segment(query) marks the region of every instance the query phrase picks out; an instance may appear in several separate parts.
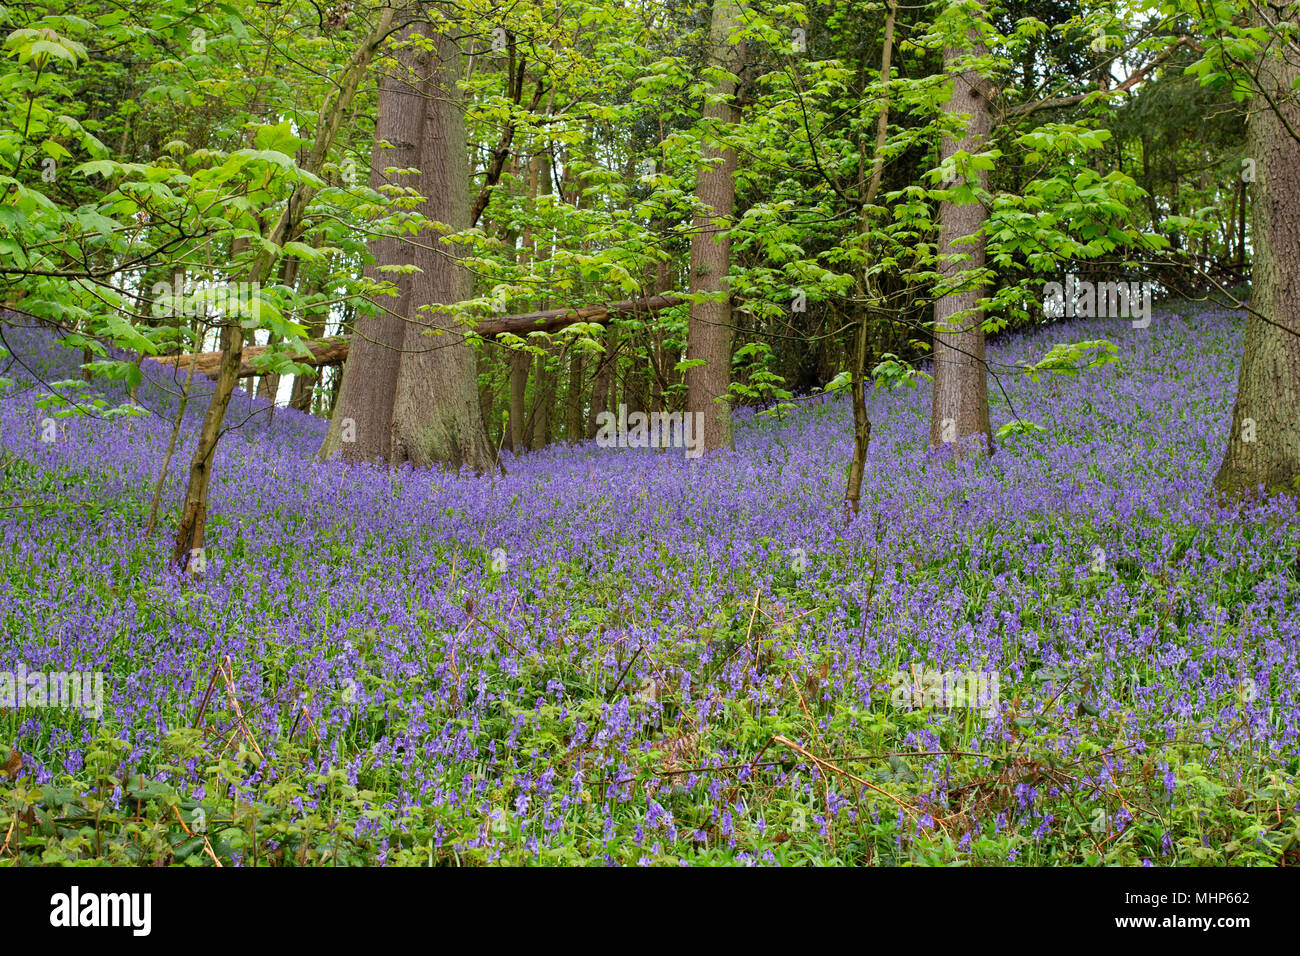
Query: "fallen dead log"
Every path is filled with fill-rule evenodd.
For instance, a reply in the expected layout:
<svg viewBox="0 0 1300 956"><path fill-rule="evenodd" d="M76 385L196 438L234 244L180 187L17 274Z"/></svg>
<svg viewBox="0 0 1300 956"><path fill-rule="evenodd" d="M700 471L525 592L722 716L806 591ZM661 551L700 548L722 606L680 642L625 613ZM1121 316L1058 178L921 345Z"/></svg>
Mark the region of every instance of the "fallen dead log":
<svg viewBox="0 0 1300 956"><path fill-rule="evenodd" d="M480 321L471 331L488 338L509 334L524 336L535 331L553 332L580 322L604 324L619 315L650 315L683 303L684 299L670 294L573 309L557 309L489 318ZM297 363L314 367L339 365L346 361L349 349L349 336L339 336L304 342L307 351L294 358ZM187 372L192 362L197 373L213 377L219 369L222 353L217 352L150 357L155 361ZM247 346L243 349L240 376L245 377L259 374L252 362L267 351L269 346Z"/></svg>
<svg viewBox="0 0 1300 956"><path fill-rule="evenodd" d="M349 343L348 337L332 337L305 342L308 353L294 359L302 364L316 367L340 364L347 358ZM188 372L192 360L196 374L216 376L223 354L219 351L189 355L150 356L152 360L162 364L176 367L183 372ZM240 377L259 374L252 364L254 360L268 351L269 346L248 346L243 349Z"/></svg>

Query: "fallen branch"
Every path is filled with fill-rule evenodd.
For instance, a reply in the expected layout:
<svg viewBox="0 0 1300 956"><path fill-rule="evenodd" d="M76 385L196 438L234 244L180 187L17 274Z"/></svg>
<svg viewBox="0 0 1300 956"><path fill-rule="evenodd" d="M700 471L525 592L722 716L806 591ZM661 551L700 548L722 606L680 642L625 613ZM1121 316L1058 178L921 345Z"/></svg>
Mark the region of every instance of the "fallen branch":
<svg viewBox="0 0 1300 956"><path fill-rule="evenodd" d="M671 295L658 295L650 297L572 309L563 308L483 319L473 326L467 326L466 332L490 338L508 334L523 336L535 331L552 332L580 322L606 324L617 315L650 315L683 303L684 299ZM305 342L305 351L294 358L297 363L314 367L342 365L348 357L350 337L338 336ZM192 364L197 373L213 377L220 367L222 352L216 352L152 357L153 361L187 371ZM254 362L269 350L271 346L250 346L243 349L239 377L261 374Z"/></svg>
<svg viewBox="0 0 1300 956"><path fill-rule="evenodd" d="M205 851L212 860L216 867L223 867L223 865L217 857L209 840L205 834L198 834L203 842ZM173 805L172 808L181 827L188 837L192 838L196 835L186 824L178 807Z"/></svg>
<svg viewBox="0 0 1300 956"><path fill-rule="evenodd" d="M224 663L218 663L222 676L227 688L229 698L235 712L238 724L261 762L265 763L265 757L252 732L246 720L235 691L233 679L233 667L230 657L226 655Z"/></svg>
<svg viewBox="0 0 1300 956"><path fill-rule="evenodd" d="M816 755L780 734L772 736L772 740L783 745L810 760L823 769L842 776L891 800L905 811L920 818L922 812L888 791L857 776ZM941 824L946 821L946 818L931 814L932 819Z"/></svg>

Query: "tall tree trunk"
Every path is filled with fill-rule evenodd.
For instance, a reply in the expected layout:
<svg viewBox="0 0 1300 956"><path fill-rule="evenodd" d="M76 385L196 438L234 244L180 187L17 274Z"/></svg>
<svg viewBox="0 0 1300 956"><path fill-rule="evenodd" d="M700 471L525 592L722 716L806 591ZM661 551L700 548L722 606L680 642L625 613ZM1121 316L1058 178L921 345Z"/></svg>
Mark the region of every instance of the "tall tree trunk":
<svg viewBox="0 0 1300 956"><path fill-rule="evenodd" d="M291 391L289 408L308 413L311 409L314 383L320 379L318 375L295 375ZM307 307L304 318L308 339L317 339L323 336L325 332L327 313L323 310ZM320 278L314 277L309 281L305 294L307 298L320 292Z"/></svg>
<svg viewBox="0 0 1300 956"><path fill-rule="evenodd" d="M511 451L522 451L522 447L516 440L521 434L522 425L516 425L517 418L522 415L524 393L521 387L516 398L516 351L497 349L492 354L504 363L505 369L507 419L503 425L502 446ZM512 228L505 232L503 239L506 247L507 258L512 264L517 263L518 232ZM518 167L516 162L511 160L511 174L512 178L518 175ZM526 380L522 385L526 387Z"/></svg>
<svg viewBox="0 0 1300 956"><path fill-rule="evenodd" d="M531 447L535 450L543 448L549 443L552 431L552 414L557 391L557 380L558 370L552 360L555 356L555 345L551 341L536 358L534 380L534 404L532 416L532 440ZM542 196L552 196L554 183L551 156L547 153L540 153L535 157L537 182L532 192L534 200ZM549 271L555 245L546 238L552 234L548 231L539 243L534 235L532 239L533 272L538 273L537 265L539 261L545 264L544 268ZM543 296L541 303L543 309L549 305L549 300Z"/></svg>
<svg viewBox="0 0 1300 956"><path fill-rule="evenodd" d="M216 385L200 429L199 439L191 460L184 503L173 554L174 563L182 569L201 570L205 565L203 554L209 490L213 457L220 437L222 424L238 378L239 362L238 356L242 348L244 331L239 321L226 321L221 332L221 346L224 356L216 381Z"/></svg>
<svg viewBox="0 0 1300 956"><path fill-rule="evenodd" d="M564 434L566 443L575 444L583 440L585 433L585 424L583 416L585 372L585 351L577 347L577 342L571 339L568 350L569 374L565 397L565 411ZM586 204L580 185L574 177L572 155L566 148L562 155L563 173L559 190L561 201L567 196L572 197L571 201L577 210L582 210ZM590 252L590 243L583 243L583 252Z"/></svg>
<svg viewBox="0 0 1300 956"><path fill-rule="evenodd" d="M983 294L982 286L970 287L968 283L961 289L941 296L935 303L933 396L930 442L935 448L950 443L964 454L982 454L993 450L988 406L983 315L975 306ZM948 279L966 270L983 269L986 260L982 229L988 216L981 200L960 204L949 201L939 203L941 272ZM991 128L987 83L974 68L953 74L954 92L945 107L945 113L969 115L965 135L958 141L944 136L940 157L946 160L959 150L972 154L983 150ZM969 30L970 48L947 48L944 55L946 67L951 74L959 61L985 52L976 27ZM987 191L988 172L979 171L966 180L979 191ZM984 436L980 445L967 440L973 436ZM965 261L951 261L953 256L963 256Z"/></svg>
<svg viewBox="0 0 1300 956"><path fill-rule="evenodd" d="M667 391L672 385L673 368L677 363L668 361L664 342L665 336L662 324L657 322L650 327L651 343L650 358L652 366L651 412L666 410ZM660 260L654 267L653 289L657 295L666 294L674 287L668 263ZM662 236L667 233L667 224L660 218L657 233Z"/></svg>
<svg viewBox="0 0 1300 956"><path fill-rule="evenodd" d="M711 300L691 303L688 329L687 360L704 362L686 371L687 412L703 414L703 451L733 447L731 411L728 399L732 344L732 319L727 277L730 265L730 228L734 214L736 152L722 143L737 115L733 102L737 87L734 76L741 69L742 55L739 47L728 42L738 14L735 0L713 0L708 54L711 65L730 74L712 85L702 113L705 125L695 197L702 210L696 215L690 250L689 290L694 294L711 294Z"/></svg>
<svg viewBox="0 0 1300 956"><path fill-rule="evenodd" d="M550 367L550 348L536 355L534 377L534 405L531 418L532 424L532 433L531 448L538 450L543 448L548 444L550 436L551 414L555 389L555 370Z"/></svg>
<svg viewBox="0 0 1300 956"><path fill-rule="evenodd" d="M376 313L357 313L348 360L342 368L329 429L319 454L324 459L338 452L348 461L386 461L390 458L393 410L405 328L405 318L412 306L413 274L380 272L381 265L405 262L406 246L399 237L379 237L368 245L376 263L365 267L365 276L372 281L392 281L396 294L379 300ZM409 25L396 36L393 53L397 70L380 78L375 136L370 165L369 187L377 191L395 185L419 191L420 183L409 176L388 175L385 170L419 168L424 112L422 81L429 75L431 55L409 43L422 35L419 25Z"/></svg>
<svg viewBox="0 0 1300 956"><path fill-rule="evenodd" d="M526 421L525 402L530 364L530 353L521 349L509 351L509 425L511 438L510 445L516 452L526 450L529 437L525 430Z"/></svg>
<svg viewBox="0 0 1300 956"><path fill-rule="evenodd" d="M428 237L413 250L413 261L423 270L413 278L414 315L408 315L393 414L393 462L407 461L422 467L438 463L485 472L496 466L496 454L488 439L478 401L475 353L459 325L450 315L435 309L422 312L421 307L430 304L452 304L471 297L473 276L459 264L460 247ZM443 34L430 34L436 42L434 70L425 100L421 188L426 200L421 208L425 215L458 231L469 227L470 211L468 146L462 97L458 89L461 55L456 41Z"/></svg>
<svg viewBox="0 0 1300 956"><path fill-rule="evenodd" d="M851 375L851 399L854 423L854 452L850 464L845 500L848 515L859 513L861 493L871 435L871 426L866 407L866 373L871 314L864 302L856 305L857 319ZM875 140L872 155L872 172L868 178L866 171L866 139L859 140L858 191L860 203L858 208L857 227L862 243L864 261L855 278L858 299L875 302L874 287L868 276L869 265L872 211L882 176L890 108L889 89L887 85L884 100L877 114ZM896 16L896 3L891 1L886 17L882 47L880 79L886 85L891 78L891 67Z"/></svg>
<svg viewBox="0 0 1300 956"><path fill-rule="evenodd" d="M569 351L569 374L565 400L566 415L565 420L565 440L572 445L583 438L583 427L582 411L583 407L584 359L583 352L572 346Z"/></svg>
<svg viewBox="0 0 1300 956"><path fill-rule="evenodd" d="M646 377L645 360L639 348L635 347L640 336L636 336L633 341L632 357L629 362L622 384L622 402L626 407L628 414L646 411Z"/></svg>
<svg viewBox="0 0 1300 956"><path fill-rule="evenodd" d="M511 353L511 426L513 443L517 451L537 447L534 443L534 425L537 412L537 396L540 392L542 383L541 375L535 376L533 412L532 417L527 414L526 400L528 380L534 361L531 352L518 350ZM531 211L536 210L542 163L541 153L533 153L528 164L527 208ZM522 231L517 262L526 269L531 269L536 258L536 243L531 222L526 222Z"/></svg>
<svg viewBox="0 0 1300 956"><path fill-rule="evenodd" d="M1300 78L1300 66L1292 55L1278 56L1269 51L1259 65L1258 84L1277 111L1257 93L1249 120L1249 156L1256 161L1256 179L1250 190L1252 255L1250 311L1246 324L1242 362L1228 446L1215 480L1216 486L1229 494L1246 495L1258 488L1299 491L1300 467L1300 145L1289 130L1300 130L1300 105L1293 90ZM1265 26L1258 12L1253 14L1255 27Z"/></svg>
<svg viewBox="0 0 1300 956"><path fill-rule="evenodd" d="M492 442L494 401L493 365L486 347L475 350L476 374L478 389L480 413L487 431L489 441Z"/></svg>
<svg viewBox="0 0 1300 956"><path fill-rule="evenodd" d="M609 324L605 330L603 337L604 352L600 356L592 388L592 398L587 421L586 438L595 439L599 429L598 417L603 412L610 411L612 404L611 394L616 361L617 335L615 327Z"/></svg>
<svg viewBox="0 0 1300 956"><path fill-rule="evenodd" d="M353 350L345 366L340 394L321 453L324 458L341 448L346 457L426 466L436 463L487 471L495 462L478 403L475 354L459 327L447 314L424 306L453 303L469 297L472 277L458 264L456 248L428 234L413 245L388 239L375 243L376 264L413 263L422 271L397 283L400 294L390 313L373 318L368 329L358 323L368 347ZM407 69L400 79L386 81L381 88L376 139L392 141L398 154L378 156L372 166L372 183L387 164L420 168L419 192L426 198L419 211L431 220L460 230L469 222L468 161L464 117L457 85L461 55L454 41L433 33L428 24L413 24L404 35L426 38L417 52L407 49L398 58ZM417 160L405 163L400 157L409 154ZM347 441L350 422L354 441Z"/></svg>
<svg viewBox="0 0 1300 956"><path fill-rule="evenodd" d="M1239 178L1237 183L1238 195L1235 266L1236 279L1239 283L1244 279L1246 263L1246 235L1248 208L1248 185Z"/></svg>

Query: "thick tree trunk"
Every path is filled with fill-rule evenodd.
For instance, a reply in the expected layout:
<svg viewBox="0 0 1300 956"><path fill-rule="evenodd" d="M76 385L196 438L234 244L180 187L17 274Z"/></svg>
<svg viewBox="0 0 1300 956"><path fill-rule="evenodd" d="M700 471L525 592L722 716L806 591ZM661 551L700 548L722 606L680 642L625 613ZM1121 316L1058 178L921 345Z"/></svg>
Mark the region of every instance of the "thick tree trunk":
<svg viewBox="0 0 1300 956"><path fill-rule="evenodd" d="M494 388L492 363L485 348L475 348L475 357L480 413L486 429L489 441L492 442L494 402Z"/></svg>
<svg viewBox="0 0 1300 956"><path fill-rule="evenodd" d="M412 306L413 275L406 273L382 273L380 265L406 262L404 242L396 237L381 237L370 242L370 251L377 262L365 268L367 279L393 282L397 294L379 300L377 312L357 315L347 364L343 368L329 429L319 454L326 458L339 451L349 461L388 461L391 450L393 410L405 331L405 319ZM429 75L431 55L426 51L406 44L394 50L397 71L380 79L369 185L375 190L398 186L419 191L421 184L411 176L389 175L384 170L419 168L424 114L423 79ZM398 43L422 36L420 25L409 25L395 37Z"/></svg>
<svg viewBox="0 0 1300 956"><path fill-rule="evenodd" d="M528 439L525 428L526 421L525 402L529 371L531 364L529 353L520 349L509 352L509 367L509 425L511 446L516 452L526 450Z"/></svg>
<svg viewBox="0 0 1300 956"><path fill-rule="evenodd" d="M1256 180L1251 189L1251 297L1232 424L1226 452L1215 480L1216 486L1230 494L1246 495L1261 487L1266 491L1285 488L1295 493L1300 475L1300 145L1288 130L1300 130L1300 107L1293 89L1300 77L1300 66L1290 54L1283 58L1268 54L1259 66L1258 83L1278 110L1257 94L1249 120L1249 154L1256 162ZM1264 26L1257 13L1254 26Z"/></svg>
<svg viewBox="0 0 1300 956"><path fill-rule="evenodd" d="M933 447L949 445L960 454L983 454L992 450L987 391L987 373L982 311L974 307L983 294L982 286L966 286L942 296L935 302L933 395L930 443ZM986 260L982 231L988 214L979 200L962 204L943 200L939 209L941 270L947 279L967 270L983 269ZM946 113L969 115L965 135L957 142L945 136L941 154L945 160L959 150L972 154L983 150L991 128L987 83L974 69L954 74L954 94L945 107ZM965 57L984 53L977 28L970 28L971 49L946 48L945 63L950 67ZM973 173L967 181L979 191L987 190L988 172ZM954 256L965 257L960 261L951 261Z"/></svg>
<svg viewBox="0 0 1300 956"><path fill-rule="evenodd" d="M733 102L737 81L728 77L712 86L702 113L705 123L695 197L702 210L696 215L690 250L690 291L694 294L711 293L711 300L691 303L686 360L704 362L686 371L687 412L703 414L703 450L709 451L733 446L731 411L728 399L732 344L732 319L727 277L730 265L729 231L734 214L734 185L737 162L735 151L723 145L723 138L736 118ZM713 0L708 57L712 65L734 76L741 68L740 48L728 42L737 18L736 0Z"/></svg>
<svg viewBox="0 0 1300 956"><path fill-rule="evenodd" d="M453 304L471 296L473 276L459 264L459 248L428 236L412 250L412 260L422 271L413 277L413 313L408 313L393 411L391 463L408 461L423 468L438 463L484 472L496 466L495 452L488 439L478 401L475 354L455 320L445 312L421 307L434 304ZM463 102L457 86L462 58L456 41L438 33L432 75L426 97L422 138L421 191L427 199L420 209L428 218L458 231L469 227L470 211L468 151Z"/></svg>
<svg viewBox="0 0 1300 956"><path fill-rule="evenodd" d="M346 458L426 465L438 463L484 471L496 461L486 433L477 396L475 356L462 331L446 313L424 307L468 299L472 279L457 261L457 250L434 235L424 235L414 245L387 239L374 244L377 266L412 262L421 272L398 279L398 301L385 304L390 311L358 325L359 337L344 369L341 390L321 454L324 458L341 449ZM372 184L386 166L419 167L419 192L426 198L419 211L430 219L458 231L469 224L468 161L464 118L457 86L461 56L454 41L433 33L427 24L413 24L404 34L433 41L399 53L403 75L381 85L376 141L388 139L397 154L379 151L372 163Z"/></svg>

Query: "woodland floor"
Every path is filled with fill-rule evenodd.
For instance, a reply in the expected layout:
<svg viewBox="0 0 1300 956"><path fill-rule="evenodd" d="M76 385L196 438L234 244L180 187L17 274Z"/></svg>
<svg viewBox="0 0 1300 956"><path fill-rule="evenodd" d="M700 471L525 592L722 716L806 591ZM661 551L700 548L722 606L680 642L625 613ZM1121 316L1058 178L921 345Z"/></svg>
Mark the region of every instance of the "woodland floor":
<svg viewBox="0 0 1300 956"><path fill-rule="evenodd" d="M13 782L0 778L0 866L14 859L276 863L971 864L1300 863L1300 515L1286 497L1246 508L1217 503L1209 486L1227 435L1240 346L1239 316L1206 309L1158 314L1146 330L1113 319L1079 322L1001 341L989 353L1018 417L1045 430L1006 436L993 458L954 466L927 454L929 388L872 393L872 441L862 515L846 524L841 504L853 433L846 399L815 399L779 416L740 412L735 452L686 461L679 453L563 446L507 459L504 478L386 470L313 460L327 423L283 408L267 418L238 393L218 455L204 574L181 577L166 562L181 485L169 476L159 533L143 533L176 402L154 385L142 390L145 417L59 417L56 440L42 441L45 387L14 364L0 393L0 670L103 672L103 716L49 708L0 709L0 741L22 757ZM1119 344L1119 364L1035 383L1013 370L1059 342L1102 338ZM995 698L976 707L923 695L927 671L997 680ZM7 340L45 382L75 377L75 363L16 329ZM172 471L182 471L204 401L193 401ZM992 385L994 429L1013 419L997 385Z"/></svg>

